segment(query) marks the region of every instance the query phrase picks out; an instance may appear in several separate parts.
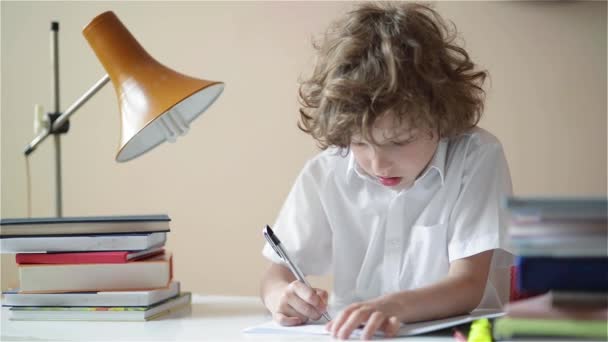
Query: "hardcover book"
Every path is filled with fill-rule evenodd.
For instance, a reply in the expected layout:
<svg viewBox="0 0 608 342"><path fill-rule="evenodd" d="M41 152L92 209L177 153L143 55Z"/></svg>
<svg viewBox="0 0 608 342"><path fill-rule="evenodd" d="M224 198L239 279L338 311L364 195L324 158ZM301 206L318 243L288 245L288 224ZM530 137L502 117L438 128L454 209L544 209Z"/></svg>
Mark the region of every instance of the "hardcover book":
<svg viewBox="0 0 608 342"><path fill-rule="evenodd" d="M170 218L166 215L138 215L134 216L106 216L43 218L24 218L0 219L0 238L11 237L40 236L72 235L79 234L98 234L121 233L150 232L165 232L169 231L169 224Z"/></svg>
<svg viewBox="0 0 608 342"><path fill-rule="evenodd" d="M573 338L596 339L605 340L608 336L607 322L604 320L582 321L578 320L561 320L518 318L504 317L496 320L494 324L494 338L498 340L511 339L512 337L555 338Z"/></svg>
<svg viewBox="0 0 608 342"><path fill-rule="evenodd" d="M517 257L516 261L518 277L518 287L520 290L533 292L544 292L550 290L573 291L608 292L608 258L604 257L589 258L583 257L566 257L562 258L540 257Z"/></svg>
<svg viewBox="0 0 608 342"><path fill-rule="evenodd" d="M582 321L589 320L608 320L608 307L600 300L597 307L588 306L566 305L556 305L554 296L551 292L543 295L509 303L505 307L505 311L508 317L515 318L547 319L568 320L578 320ZM603 295L605 299L606 294Z"/></svg>
<svg viewBox="0 0 608 342"><path fill-rule="evenodd" d="M19 293L19 289L14 289L9 291L3 292L2 306L47 306L94 307L127 307L150 306L164 300L178 295L180 291L180 283L176 281L172 281L167 288L144 291L110 291L88 292L48 293Z"/></svg>
<svg viewBox="0 0 608 342"><path fill-rule="evenodd" d="M506 200L505 206L511 213L513 217L519 220L535 220L539 221L549 219L582 220L602 220L605 222L608 216L608 199L604 198L586 198L564 197L560 198L526 197L511 197Z"/></svg>
<svg viewBox="0 0 608 342"><path fill-rule="evenodd" d="M546 234L548 235L528 236L512 236L510 242L513 249L516 255L525 256L565 257L608 257L608 237L604 237L595 235L575 234L567 236L559 234Z"/></svg>
<svg viewBox="0 0 608 342"><path fill-rule="evenodd" d="M166 240L166 232L130 233L80 235L58 236L39 236L17 237L8 237L0 238L0 252L5 253L34 253L57 252L88 251L134 251L143 250L164 245Z"/></svg>
<svg viewBox="0 0 608 342"><path fill-rule="evenodd" d="M160 256L138 261L114 264L32 264L18 265L18 269L21 293L42 293L65 292L98 291L147 290L167 287L172 278L172 263L170 254L165 254Z"/></svg>
<svg viewBox="0 0 608 342"><path fill-rule="evenodd" d="M190 306L191 300L191 295L188 291L166 300L151 306L135 307L12 307L9 312L9 319L14 320L67 320L108 321L145 321L155 319L172 312L180 310Z"/></svg>
<svg viewBox="0 0 608 342"><path fill-rule="evenodd" d="M98 252L84 252L62 253L22 253L16 254L16 260L17 264L84 264L123 263L143 259L165 253L163 247L158 247L142 251L120 251Z"/></svg>

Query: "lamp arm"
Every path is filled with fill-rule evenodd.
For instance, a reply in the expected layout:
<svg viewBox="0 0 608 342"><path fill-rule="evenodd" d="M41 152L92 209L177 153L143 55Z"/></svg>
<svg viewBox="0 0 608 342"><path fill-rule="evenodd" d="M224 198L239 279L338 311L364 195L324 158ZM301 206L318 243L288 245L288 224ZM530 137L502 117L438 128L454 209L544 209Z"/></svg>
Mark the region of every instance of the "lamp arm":
<svg viewBox="0 0 608 342"><path fill-rule="evenodd" d="M108 75L106 74L98 81L57 118L50 127L44 130L31 141L25 148L24 153L26 156L33 152L39 144L43 141L50 135L62 128L62 127L72 114L76 111L102 88L110 79Z"/></svg>

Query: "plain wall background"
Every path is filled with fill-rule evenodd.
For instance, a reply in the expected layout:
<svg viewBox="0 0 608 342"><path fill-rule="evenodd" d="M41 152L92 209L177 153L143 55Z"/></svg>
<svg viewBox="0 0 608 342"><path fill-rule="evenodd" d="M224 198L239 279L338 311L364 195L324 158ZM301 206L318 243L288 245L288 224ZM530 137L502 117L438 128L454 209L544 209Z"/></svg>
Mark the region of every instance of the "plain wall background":
<svg viewBox="0 0 608 342"><path fill-rule="evenodd" d="M260 230L265 223L272 223L300 168L317 150L313 141L297 129L297 78L310 72L313 59L311 36L322 33L329 23L354 5L346 2L51 2L1 1L1 213L2 218L27 216L26 171L22 150L32 138L33 106L38 103L51 110L50 21L60 21L60 55L61 109L65 109L105 73L80 31L96 14L112 9L151 55L173 69L197 77L226 82L225 92L176 144L164 144L132 162L119 164L114 161L119 136L117 103L112 85L107 85L72 117L70 133L62 137L64 216L166 213L173 219L167 247L175 253L175 276L186 289L206 294L257 295L259 278L266 264L260 253L263 241ZM486 112L480 125L494 133L503 143L511 171L516 195L606 195L606 116L606 2L559 1L555 2L440 2L435 5L442 16L455 22L475 63L490 71ZM31 157L32 216L54 216L54 172L52 139L47 139ZM2 289L17 285L13 255L2 255Z"/></svg>

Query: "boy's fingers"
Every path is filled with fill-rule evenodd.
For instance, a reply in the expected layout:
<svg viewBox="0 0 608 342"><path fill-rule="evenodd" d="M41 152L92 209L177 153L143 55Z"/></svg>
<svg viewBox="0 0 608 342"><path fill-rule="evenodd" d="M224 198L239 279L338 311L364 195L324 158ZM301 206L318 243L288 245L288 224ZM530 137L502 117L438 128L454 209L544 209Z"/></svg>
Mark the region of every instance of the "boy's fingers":
<svg viewBox="0 0 608 342"><path fill-rule="evenodd" d="M399 320L395 316L391 316L390 318L384 321L384 323L380 329L384 332L386 337L391 337L395 336L398 332L401 326L401 324Z"/></svg>
<svg viewBox="0 0 608 342"><path fill-rule="evenodd" d="M313 306L301 298L296 294L294 294L288 297L288 304L296 311L300 314L307 318L310 318L314 320L318 320L321 316L321 313Z"/></svg>
<svg viewBox="0 0 608 342"><path fill-rule="evenodd" d="M282 313L278 312L273 314L273 319L278 323L283 326L290 326L299 325L303 323L300 317L290 317Z"/></svg>
<svg viewBox="0 0 608 342"><path fill-rule="evenodd" d="M350 314L348 318L340 328L338 332L338 338L344 339L348 339L353 331L357 328L363 323L367 321L371 313L369 311L359 308Z"/></svg>
<svg viewBox="0 0 608 342"><path fill-rule="evenodd" d="M317 294L321 299L319 305L315 307L321 312L325 312L327 309L328 299L328 295L327 291L320 289L315 289L315 291Z"/></svg>
<svg viewBox="0 0 608 342"><path fill-rule="evenodd" d="M326 323L325 327L326 331L332 332L331 331L333 323L333 321L328 321L330 322Z"/></svg>
<svg viewBox="0 0 608 342"><path fill-rule="evenodd" d="M297 296L312 306L317 307L320 303L321 299L314 290L310 288L303 283L298 281L291 283L290 285Z"/></svg>
<svg viewBox="0 0 608 342"><path fill-rule="evenodd" d="M382 326L385 321L388 321L383 313L376 311L368 319L362 334L361 339L366 340L370 340L373 336L376 331Z"/></svg>
<svg viewBox="0 0 608 342"><path fill-rule="evenodd" d="M325 292L325 296L327 295L326 291L317 289L313 289L301 282L298 281L291 284L291 288L297 296L310 305L315 308L316 313L322 313L326 311L327 307L326 298L324 301L323 297L318 294L318 290L319 291ZM308 316L315 319L319 319L321 317L316 318Z"/></svg>
<svg viewBox="0 0 608 342"><path fill-rule="evenodd" d="M318 296L320 296L323 301L326 302L327 302L328 296L329 296L327 291L324 291L326 290L316 288L315 291L316 292Z"/></svg>
<svg viewBox="0 0 608 342"><path fill-rule="evenodd" d="M301 313L290 305L289 303L284 303L286 304L281 305L277 311L277 313L280 313L288 317L295 317L299 318L301 324L305 323L308 321L308 317L305 315Z"/></svg>
<svg viewBox="0 0 608 342"><path fill-rule="evenodd" d="M340 330L342 326L346 321L350 315L356 308L356 307L351 305L341 312L339 313L337 317L332 320L332 322L331 335L334 337L338 337L338 333Z"/></svg>
<svg viewBox="0 0 608 342"><path fill-rule="evenodd" d="M337 334L341 326L346 319L344 312L342 312L330 322L331 324L331 334L333 337L337 337Z"/></svg>

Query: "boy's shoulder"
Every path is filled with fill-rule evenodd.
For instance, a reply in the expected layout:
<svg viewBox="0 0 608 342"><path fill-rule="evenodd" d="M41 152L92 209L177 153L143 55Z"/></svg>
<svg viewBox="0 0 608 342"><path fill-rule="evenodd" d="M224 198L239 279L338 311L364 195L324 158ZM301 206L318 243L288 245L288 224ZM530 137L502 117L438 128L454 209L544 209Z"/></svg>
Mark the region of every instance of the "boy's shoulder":
<svg viewBox="0 0 608 342"><path fill-rule="evenodd" d="M447 150L445 162L445 178L453 181L456 186L460 186L463 181L467 180L469 175L475 173L477 179L490 179L492 175L500 171L503 166L506 170L506 157L501 143L497 137L483 128L475 127L455 137L449 139L447 146Z"/></svg>
<svg viewBox="0 0 608 342"><path fill-rule="evenodd" d="M347 166L349 161L349 154L348 152L336 147L330 147L320 152L309 160L307 164L309 167L326 169L333 169L342 165Z"/></svg>
<svg viewBox="0 0 608 342"><path fill-rule="evenodd" d="M338 148L331 147L322 151L307 161L303 171L311 175L319 180L325 179L332 174L343 171L345 172L349 166L350 159L348 154L343 150Z"/></svg>
<svg viewBox="0 0 608 342"><path fill-rule="evenodd" d="M455 137L450 140L450 148L453 153L468 155L478 153L482 153L486 151L497 151L502 150L502 145L498 138L488 131L480 127L475 127Z"/></svg>

